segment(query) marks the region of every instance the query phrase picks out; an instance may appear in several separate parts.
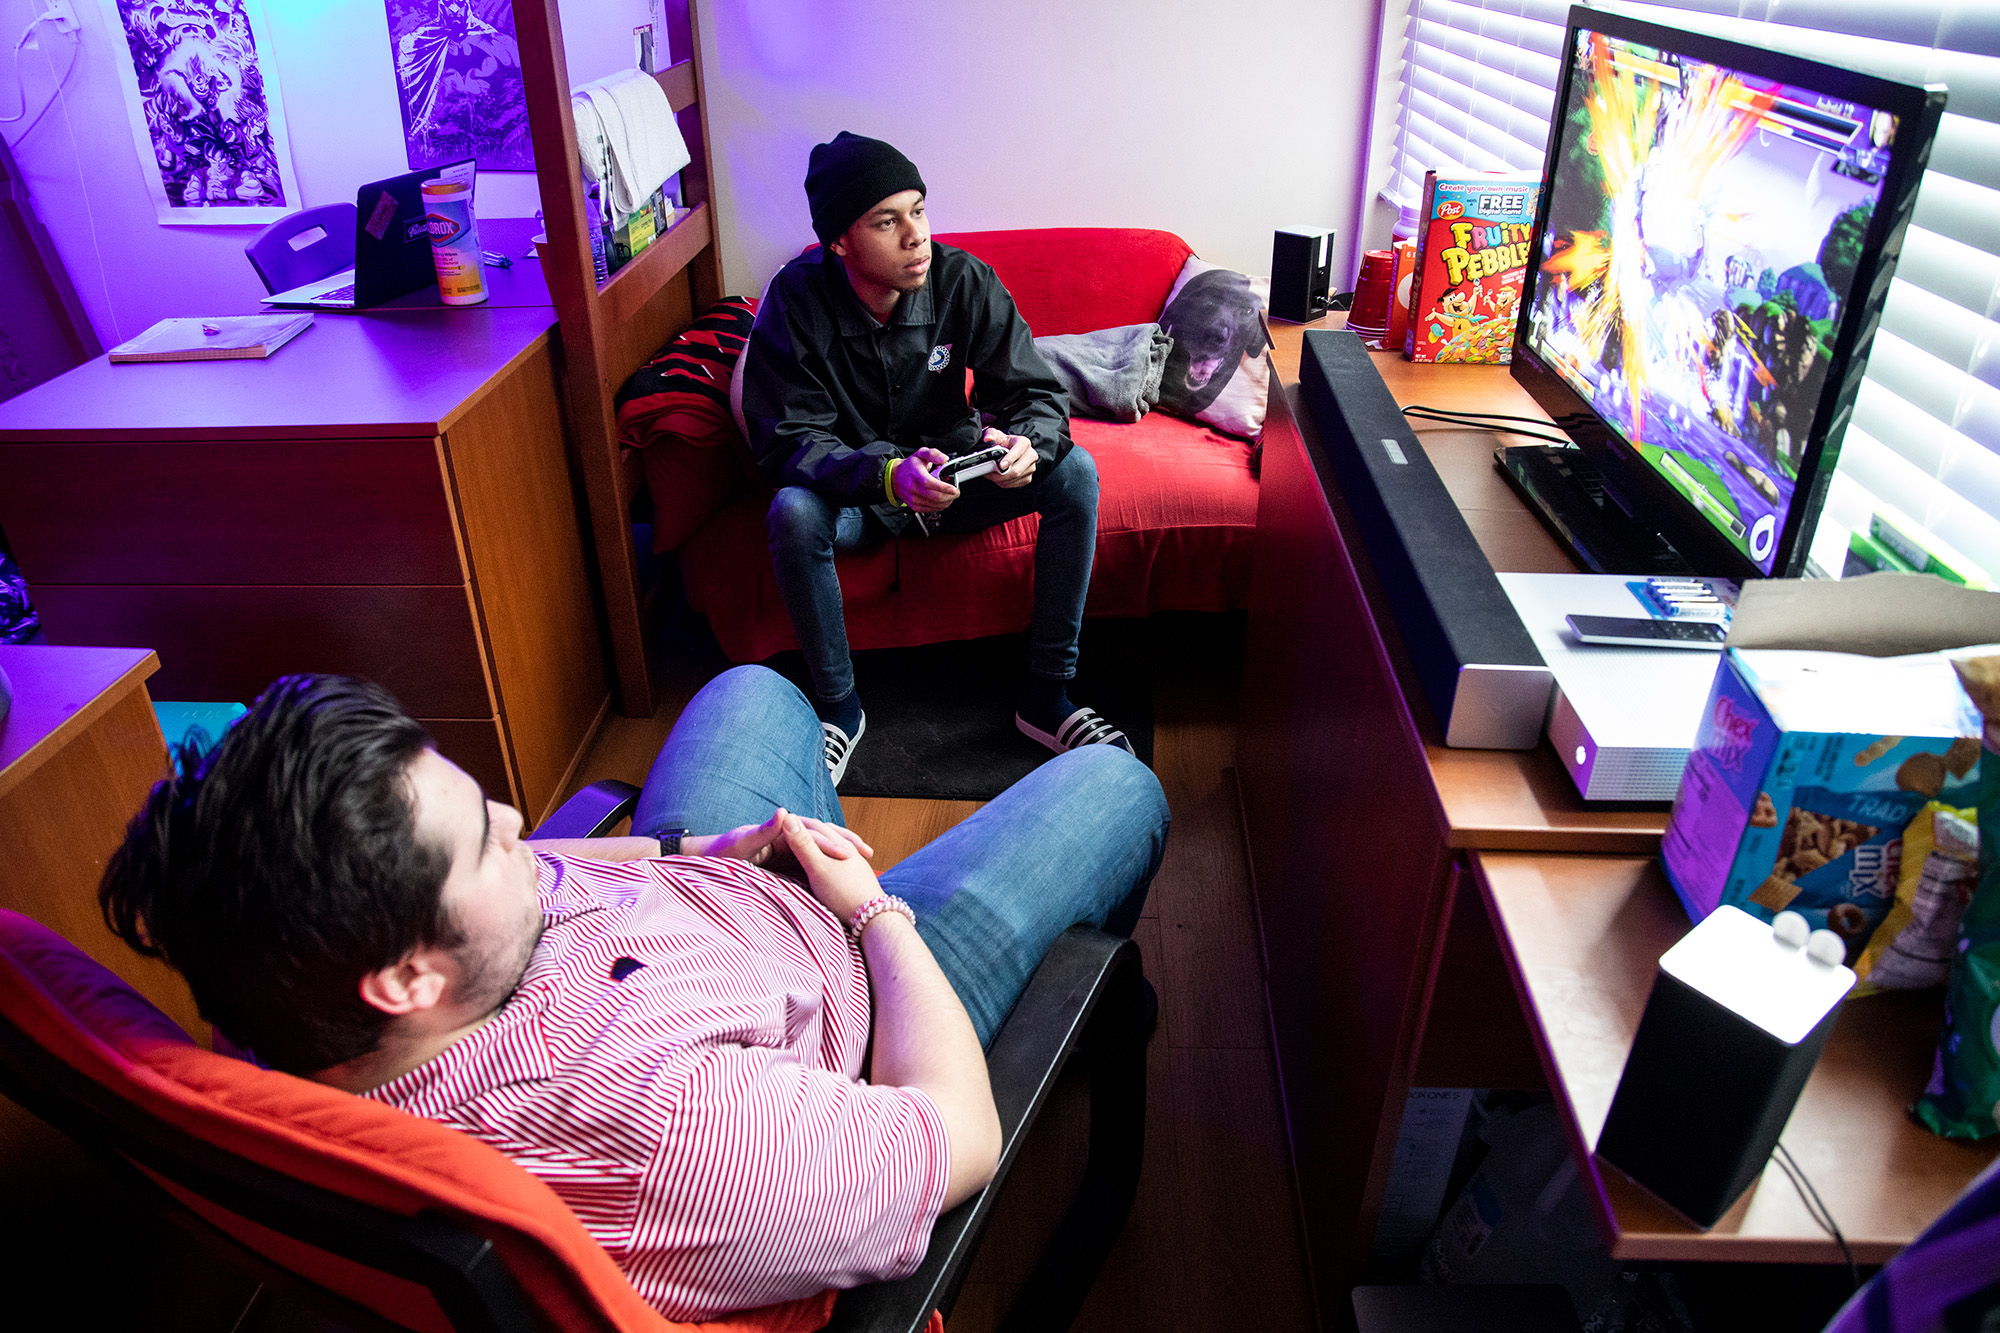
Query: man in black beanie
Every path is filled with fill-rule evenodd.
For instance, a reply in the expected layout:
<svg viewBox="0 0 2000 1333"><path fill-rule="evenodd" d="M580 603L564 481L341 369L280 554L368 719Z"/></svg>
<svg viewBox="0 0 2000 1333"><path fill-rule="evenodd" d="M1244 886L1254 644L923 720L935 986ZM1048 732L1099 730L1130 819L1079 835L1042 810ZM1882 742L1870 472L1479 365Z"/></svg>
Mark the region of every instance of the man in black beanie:
<svg viewBox="0 0 2000 1333"><path fill-rule="evenodd" d="M1093 742L1132 748L1124 734L1068 697L1095 543L1098 484L1095 462L1070 439L1065 393L1038 353L1012 299L989 266L959 249L931 243L924 184L915 166L888 143L843 132L812 150L805 185L819 248L788 263L768 287L744 356L742 406L753 456L776 494L767 521L777 581L805 655L831 773L837 785L866 723L854 685L834 554L909 533L977 531L1029 513L1040 513L1029 640L1029 675L1016 713L1018 729L1059 753ZM956 485L935 474L948 459L994 444L1007 450L991 476ZM973 372L976 407L965 396L966 369Z"/></svg>

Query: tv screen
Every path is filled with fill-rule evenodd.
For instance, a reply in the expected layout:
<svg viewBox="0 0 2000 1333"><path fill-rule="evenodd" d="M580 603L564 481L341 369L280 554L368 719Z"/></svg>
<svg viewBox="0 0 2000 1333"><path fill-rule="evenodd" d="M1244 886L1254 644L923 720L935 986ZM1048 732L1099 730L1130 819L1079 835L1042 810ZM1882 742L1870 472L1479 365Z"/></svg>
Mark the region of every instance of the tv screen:
<svg viewBox="0 0 2000 1333"><path fill-rule="evenodd" d="M1702 574L1799 574L1817 515L1944 95L1750 47L1579 8L1572 10L1517 341L1516 373L1583 448L1608 455L1606 477L1628 509L1652 522Z"/></svg>

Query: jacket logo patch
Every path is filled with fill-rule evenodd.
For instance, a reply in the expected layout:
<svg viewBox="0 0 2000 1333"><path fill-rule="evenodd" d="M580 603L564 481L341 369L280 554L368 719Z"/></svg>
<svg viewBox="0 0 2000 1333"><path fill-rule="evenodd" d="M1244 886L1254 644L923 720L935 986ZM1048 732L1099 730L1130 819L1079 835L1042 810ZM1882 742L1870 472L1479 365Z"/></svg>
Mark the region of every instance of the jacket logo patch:
<svg viewBox="0 0 2000 1333"><path fill-rule="evenodd" d="M930 354L927 365L927 370L933 373L941 373L949 364L952 347L951 343L934 346Z"/></svg>

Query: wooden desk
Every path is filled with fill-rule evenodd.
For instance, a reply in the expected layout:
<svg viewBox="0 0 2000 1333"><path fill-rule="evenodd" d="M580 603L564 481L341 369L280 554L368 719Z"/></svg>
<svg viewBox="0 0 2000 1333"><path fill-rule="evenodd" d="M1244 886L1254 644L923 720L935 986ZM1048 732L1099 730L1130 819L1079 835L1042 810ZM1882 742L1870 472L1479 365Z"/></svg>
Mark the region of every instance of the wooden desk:
<svg viewBox="0 0 2000 1333"><path fill-rule="evenodd" d="M1686 933L1689 921L1653 859L1479 852L1472 859L1475 880L1506 954L1512 977L1614 1257L1636 1260L1726 1259L1765 1262L1825 1262L1838 1257L1776 1162L1710 1233L1697 1233L1615 1169L1591 1157L1653 982L1657 957ZM1782 1138L1819 1192L1862 1263L1883 1263L1940 1213L1995 1155L1993 1146L1945 1140L1912 1123L1904 1110L1928 1079L1942 1015L1941 991L1868 996L1846 1004Z"/></svg>
<svg viewBox="0 0 2000 1333"><path fill-rule="evenodd" d="M204 1040L207 1033L183 980L165 964L138 956L104 927L95 895L107 861L154 782L167 773L167 752L145 683L160 665L150 649L0 646L0 664L15 690L12 707L0 726L0 846L6 849L5 877L0 880L0 906L24 913L66 937L144 994L185 1029Z"/></svg>
<svg viewBox="0 0 2000 1333"><path fill-rule="evenodd" d="M314 326L267 361L114 365L99 357L0 406L0 515L52 643L154 646L161 660L155 691L165 699L247 701L278 675L304 671L354 673L380 682L429 727L444 752L534 822L550 809L608 705L609 684L556 378L553 312L546 304L318 315Z"/></svg>
<svg viewBox="0 0 2000 1333"><path fill-rule="evenodd" d="M1626 1049L1600 1032L1595 1065L1564 1057L1547 1019L1603 997L1507 1003L1522 977L1560 978L1565 963L1545 963L1534 938L1515 939L1507 912L1482 910L1477 875L1493 865L1564 863L1585 883L1601 872L1608 893L1656 854L1666 807L1587 808L1547 745L1530 752L1450 750L1442 742L1338 484L1296 394L1300 326L1278 326L1273 389L1265 436L1238 759L1278 1059L1311 1266L1328 1323L1366 1267L1407 1091L1411 1086L1558 1087L1577 1076L1571 1119L1579 1151L1594 1140ZM1418 436L1496 570L1575 572L1493 469L1494 432L1416 423ZM1837 1260L1833 1242L1762 1189L1737 1232L1701 1237L1666 1217L1622 1181L1606 1187L1605 1219L1624 1255ZM1415 366L1381 353L1375 363L1398 401L1544 417L1501 367ZM1936 1190L1848 1198L1878 1255L1904 1242L1971 1173L1950 1150L1934 1162ZM1619 935L1621 976L1642 1003L1654 961L1672 936ZM1628 898L1656 932L1671 932L1679 907L1632 888ZM1809 1137L1812 1177L1836 1173L1834 1140ZM1897 1150L1884 1173L1900 1172L1909 1154Z"/></svg>

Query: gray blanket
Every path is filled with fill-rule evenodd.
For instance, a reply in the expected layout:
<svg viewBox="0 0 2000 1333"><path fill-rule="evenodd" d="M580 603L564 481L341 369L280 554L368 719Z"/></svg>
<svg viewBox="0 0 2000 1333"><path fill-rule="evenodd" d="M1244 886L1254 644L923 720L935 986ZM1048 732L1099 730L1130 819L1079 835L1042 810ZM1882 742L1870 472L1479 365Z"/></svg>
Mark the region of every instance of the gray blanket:
<svg viewBox="0 0 2000 1333"><path fill-rule="evenodd" d="M1173 339L1156 323L1145 323L1072 335L1055 335L1035 338L1033 342L1069 395L1071 414L1128 423L1137 421L1158 402L1162 376Z"/></svg>

